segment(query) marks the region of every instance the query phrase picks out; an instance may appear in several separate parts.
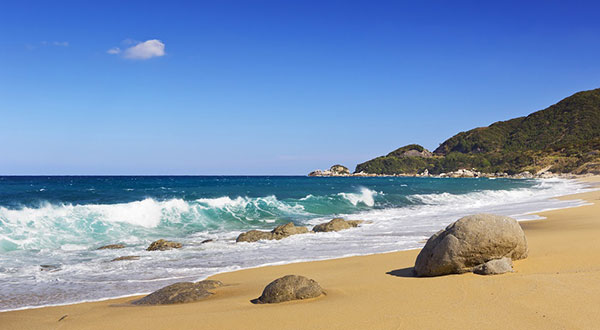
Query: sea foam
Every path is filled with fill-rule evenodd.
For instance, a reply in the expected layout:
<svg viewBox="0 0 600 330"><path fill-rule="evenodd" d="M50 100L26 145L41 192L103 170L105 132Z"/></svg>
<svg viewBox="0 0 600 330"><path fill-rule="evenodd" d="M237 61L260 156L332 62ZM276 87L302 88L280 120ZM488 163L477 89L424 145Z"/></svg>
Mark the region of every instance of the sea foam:
<svg viewBox="0 0 600 330"><path fill-rule="evenodd" d="M44 203L38 206L0 207L0 310L91 300L148 292L177 281L195 281L219 272L265 265L394 251L421 247L424 239L463 215L485 212L507 215L522 219L532 218L531 212L546 209L573 207L585 204L582 200L560 201L552 197L590 190L576 181L553 179L522 182L505 181L509 189L479 189L486 181L467 179L403 179L393 188L402 194L357 185L347 191L334 191L328 194L306 193L297 198L280 198L270 194L263 197L229 196L190 199L176 198L146 198L128 203L96 204ZM310 226L329 220L335 216L373 221L360 227L339 232L296 235L280 241L264 241L237 245L234 238L243 231L256 228L267 230L278 224L293 220L296 224ZM159 253L144 251L148 244L158 238L173 239L183 243L183 248ZM468 186L466 192L431 191L430 187L452 187L456 185ZM120 250L95 250L99 245L124 242L128 247ZM139 255L141 259L134 262L107 262L122 255ZM49 271L40 271L41 264L57 266ZM199 244L206 239L214 239L211 243ZM370 183L369 179L359 182Z"/></svg>

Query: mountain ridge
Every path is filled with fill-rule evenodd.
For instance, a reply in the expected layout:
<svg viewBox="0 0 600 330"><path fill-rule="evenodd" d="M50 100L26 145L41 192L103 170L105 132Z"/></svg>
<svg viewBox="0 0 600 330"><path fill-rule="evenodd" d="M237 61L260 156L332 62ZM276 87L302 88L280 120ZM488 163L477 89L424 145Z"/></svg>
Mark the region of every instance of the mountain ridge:
<svg viewBox="0 0 600 330"><path fill-rule="evenodd" d="M528 115L494 123L486 127L479 127L456 134L442 143L433 152L431 157L423 157L419 153L432 154L421 146L416 144L405 146L387 154L357 165L355 172L392 175L399 174L409 175L425 172L436 174L464 169L474 169L487 173L505 172L511 174L523 171L538 171L545 168L557 173L600 173L600 88L591 90L578 92L542 110L536 111Z"/></svg>

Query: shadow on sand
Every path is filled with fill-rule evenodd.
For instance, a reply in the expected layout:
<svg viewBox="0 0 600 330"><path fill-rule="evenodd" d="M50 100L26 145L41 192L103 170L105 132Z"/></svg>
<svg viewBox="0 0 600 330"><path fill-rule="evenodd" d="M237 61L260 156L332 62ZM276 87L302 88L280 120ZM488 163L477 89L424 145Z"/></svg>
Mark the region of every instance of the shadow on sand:
<svg viewBox="0 0 600 330"><path fill-rule="evenodd" d="M386 274L393 276L400 277L407 277L412 278L416 277L415 273L414 272L414 267L408 267L406 268L398 269L387 272Z"/></svg>

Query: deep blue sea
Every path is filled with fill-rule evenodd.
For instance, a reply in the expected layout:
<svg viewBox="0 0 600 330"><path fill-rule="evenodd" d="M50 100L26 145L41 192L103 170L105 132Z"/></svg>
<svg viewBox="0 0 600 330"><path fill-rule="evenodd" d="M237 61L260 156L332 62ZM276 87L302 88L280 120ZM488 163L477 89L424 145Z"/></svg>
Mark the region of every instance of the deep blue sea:
<svg viewBox="0 0 600 330"><path fill-rule="evenodd" d="M259 266L419 248L429 236L463 215L481 212L509 215L521 219L534 219L530 212L547 209L579 206L583 201L559 201L552 197L585 191L585 187L575 181L558 179L537 180L382 177L359 178L254 176L175 176L53 177L0 177L0 311L38 306L94 300L149 292L177 281L195 281L220 272ZM370 220L369 224L341 232L298 235L278 241L262 241L254 243L234 243L238 233L252 229L269 229L292 220L297 225L311 226L334 218ZM184 243L183 249L160 252L144 251L150 243L159 237ZM95 250L99 246L121 242L128 247L118 250ZM109 262L114 258L129 255L140 256L140 260ZM202 244L207 238L215 241Z"/></svg>

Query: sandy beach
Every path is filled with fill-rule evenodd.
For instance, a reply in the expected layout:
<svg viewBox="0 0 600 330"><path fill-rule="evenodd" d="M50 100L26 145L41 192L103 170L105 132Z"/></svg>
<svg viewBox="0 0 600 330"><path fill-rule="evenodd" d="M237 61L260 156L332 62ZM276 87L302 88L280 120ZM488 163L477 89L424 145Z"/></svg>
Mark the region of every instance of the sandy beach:
<svg viewBox="0 0 600 330"><path fill-rule="evenodd" d="M530 253L527 259L515 261L515 273L493 276L467 274L425 278L413 278L412 269L418 250L257 268L216 275L210 278L222 281L226 286L216 290L214 296L201 302L179 305L144 307L127 305L133 297L105 301L0 313L0 329L331 329L475 329L596 329L600 327L600 316L597 312L600 298L600 190L587 193L562 197L566 199L583 199L591 203L586 206L539 213L547 219L520 223L528 238ZM316 299L268 305L253 305L250 300L258 297L270 281L287 274L304 275L319 282L328 295ZM588 177L585 181L600 185L600 177Z"/></svg>

